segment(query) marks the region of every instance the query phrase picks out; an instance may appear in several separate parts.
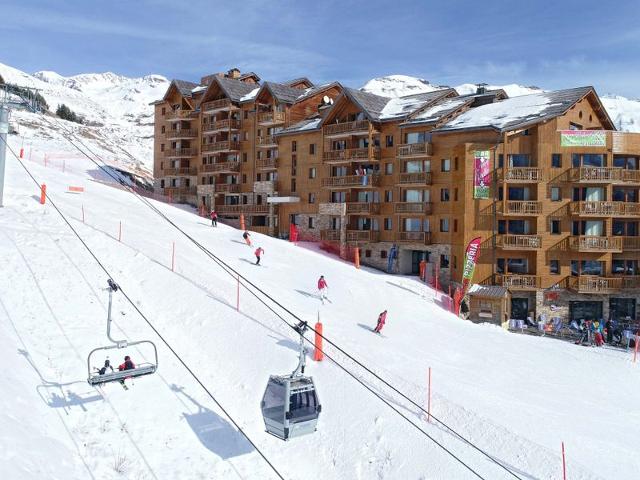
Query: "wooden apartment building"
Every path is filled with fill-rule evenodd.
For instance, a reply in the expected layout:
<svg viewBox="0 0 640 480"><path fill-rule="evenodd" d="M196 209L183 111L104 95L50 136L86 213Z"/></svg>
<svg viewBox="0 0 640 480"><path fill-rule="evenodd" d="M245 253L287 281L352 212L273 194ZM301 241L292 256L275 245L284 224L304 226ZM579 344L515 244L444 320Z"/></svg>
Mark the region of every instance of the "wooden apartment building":
<svg viewBox="0 0 640 480"><path fill-rule="evenodd" d="M421 259L437 270L443 285L460 283L466 244L472 239L481 236L483 243L473 282L507 287L511 293L511 317L522 318L533 312L576 318L637 317L640 286L640 134L617 132L593 88L587 87L508 98L503 90L485 91L481 86L475 94L461 95L449 88L397 98L384 97L334 84L314 85L306 77L283 83L263 82L254 73L242 74L237 69L203 78L199 85L177 80L172 83L163 99L155 103L155 186L176 200L215 209L222 218L234 223L242 212L248 229L286 238L291 222L296 224L303 238L360 248L361 262L387 270L389 253L394 245L399 254L391 266L395 273L417 274ZM474 199L474 160L478 151L490 154L491 180L489 199ZM595 147L563 147L560 132L566 130L603 130L606 141Z"/></svg>

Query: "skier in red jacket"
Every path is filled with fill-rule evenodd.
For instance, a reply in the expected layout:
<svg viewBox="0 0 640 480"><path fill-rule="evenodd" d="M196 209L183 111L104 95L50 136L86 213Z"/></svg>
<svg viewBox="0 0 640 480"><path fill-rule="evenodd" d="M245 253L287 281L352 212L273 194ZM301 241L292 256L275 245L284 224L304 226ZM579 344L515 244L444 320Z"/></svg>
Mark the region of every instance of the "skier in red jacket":
<svg viewBox="0 0 640 480"><path fill-rule="evenodd" d="M380 333L386 322L387 310L384 310L379 316L377 322L377 324L374 330L374 332L380 334Z"/></svg>
<svg viewBox="0 0 640 480"><path fill-rule="evenodd" d="M131 361L130 356L126 355L124 359L124 363L120 365L119 364L118 370L121 371L135 369L135 364Z"/></svg>
<svg viewBox="0 0 640 480"><path fill-rule="evenodd" d="M321 275L317 283L318 293L319 291L319 296L322 302L323 304L326 297L327 299L327 294L326 294L328 287L328 285L323 275Z"/></svg>
<svg viewBox="0 0 640 480"><path fill-rule="evenodd" d="M255 251L256 261L256 265L258 265L260 264L261 254L265 253L264 252L264 248L263 250L262 247L258 247Z"/></svg>
<svg viewBox="0 0 640 480"><path fill-rule="evenodd" d="M217 220L218 216L216 211L214 210L212 210L210 215L212 222L212 227L217 227Z"/></svg>

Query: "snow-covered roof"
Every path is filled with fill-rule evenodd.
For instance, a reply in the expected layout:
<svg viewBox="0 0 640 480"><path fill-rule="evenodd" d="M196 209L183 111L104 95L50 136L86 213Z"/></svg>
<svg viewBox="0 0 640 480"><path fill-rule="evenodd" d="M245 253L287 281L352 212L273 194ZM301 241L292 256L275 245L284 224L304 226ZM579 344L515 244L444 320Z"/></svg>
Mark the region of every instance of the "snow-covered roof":
<svg viewBox="0 0 640 480"><path fill-rule="evenodd" d="M433 124L453 113L460 108L472 103L475 100L471 97L459 97L447 98L413 115L405 121L403 125L416 124Z"/></svg>
<svg viewBox="0 0 640 480"><path fill-rule="evenodd" d="M586 95L593 91L593 87L578 87L578 88L538 93L511 98L470 109L440 127L435 131L449 131L473 129L491 128L501 131L518 128L562 115L565 111Z"/></svg>
<svg viewBox="0 0 640 480"><path fill-rule="evenodd" d="M305 131L317 130L321 128L322 118L323 117L317 116L318 117L308 118L280 131L275 135L285 135L289 134L298 133Z"/></svg>
<svg viewBox="0 0 640 480"><path fill-rule="evenodd" d="M207 86L201 86L203 85L195 87L191 91L191 93L194 94L201 92L207 89Z"/></svg>
<svg viewBox="0 0 640 480"><path fill-rule="evenodd" d="M244 102L251 101L255 98L261 87L259 85L247 94L240 98L240 102Z"/></svg>
<svg viewBox="0 0 640 480"><path fill-rule="evenodd" d="M400 97L390 99L384 107L379 117L381 121L389 120L393 120L407 116L419 109L448 94L454 92L449 89L447 90L438 90L431 92L426 92Z"/></svg>
<svg viewBox="0 0 640 480"><path fill-rule="evenodd" d="M474 284L469 287L468 294L472 296L479 296L489 298L502 298L506 297L508 290L506 287L496 286L487 286L476 284Z"/></svg>

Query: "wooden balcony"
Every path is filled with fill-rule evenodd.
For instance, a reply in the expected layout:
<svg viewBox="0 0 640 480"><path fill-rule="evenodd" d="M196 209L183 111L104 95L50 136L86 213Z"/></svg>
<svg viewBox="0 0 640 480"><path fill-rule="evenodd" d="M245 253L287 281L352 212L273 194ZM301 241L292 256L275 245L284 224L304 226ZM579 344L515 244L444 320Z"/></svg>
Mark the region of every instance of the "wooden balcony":
<svg viewBox="0 0 640 480"><path fill-rule="evenodd" d="M165 195L175 197L181 195L196 195L196 186L190 186L188 187L165 187L162 193Z"/></svg>
<svg viewBox="0 0 640 480"><path fill-rule="evenodd" d="M278 161L277 163L277 158L267 158L265 159L260 159L256 160L256 168L259 169L264 170L268 170L277 169Z"/></svg>
<svg viewBox="0 0 640 480"><path fill-rule="evenodd" d="M214 133L224 131L233 131L241 129L241 124L240 120L236 119L224 119L222 120L218 120L214 122L206 124L202 126L203 133Z"/></svg>
<svg viewBox="0 0 640 480"><path fill-rule="evenodd" d="M502 286L511 289L528 290L540 288L540 277L535 275L525 274L495 274L495 285Z"/></svg>
<svg viewBox="0 0 640 480"><path fill-rule="evenodd" d="M179 149L170 149L164 151L164 156L168 158L185 158L192 157L198 155L198 148L181 148Z"/></svg>
<svg viewBox="0 0 640 480"><path fill-rule="evenodd" d="M568 288L578 293L587 293L606 294L615 293L625 289L631 289L640 287L640 276L632 277L608 277L585 275L568 277Z"/></svg>
<svg viewBox="0 0 640 480"><path fill-rule="evenodd" d="M256 140L256 146L259 148L272 148L277 147L277 140L275 136L271 135L266 135L268 136L257 137Z"/></svg>
<svg viewBox="0 0 640 480"><path fill-rule="evenodd" d="M346 202L346 213L353 215L374 215L380 213L380 203L362 202Z"/></svg>
<svg viewBox="0 0 640 480"><path fill-rule="evenodd" d="M214 192L217 194L230 193L240 193L240 184L226 183L216 183L215 186Z"/></svg>
<svg viewBox="0 0 640 480"><path fill-rule="evenodd" d="M397 232L395 236L395 240L399 243L417 243L427 245L431 244L431 232L407 231L403 232Z"/></svg>
<svg viewBox="0 0 640 480"><path fill-rule="evenodd" d="M367 162L380 160L381 156L380 148L371 146L370 147L360 148L354 148L339 150L331 150L323 152L323 159L324 163L335 164L366 161Z"/></svg>
<svg viewBox="0 0 640 480"><path fill-rule="evenodd" d="M623 248L623 237L589 236L571 236L569 239L569 246L571 250L582 252L621 252Z"/></svg>
<svg viewBox="0 0 640 480"><path fill-rule="evenodd" d="M399 184L404 185L415 185L419 186L432 184L432 177L431 172L417 172L413 173L400 173L399 180Z"/></svg>
<svg viewBox="0 0 640 480"><path fill-rule="evenodd" d="M430 156L432 155L432 145L429 141L425 143L420 143L410 144L398 145L397 150L397 157L402 158L408 158Z"/></svg>
<svg viewBox="0 0 640 480"><path fill-rule="evenodd" d="M543 177L543 173L542 169L535 167L510 167L502 170L501 179L506 182L517 183L534 183L542 181Z"/></svg>
<svg viewBox="0 0 640 480"><path fill-rule="evenodd" d="M240 168L240 162L234 161L229 161L227 162L218 162L216 163L203 165L202 171L208 173L234 173L239 172Z"/></svg>
<svg viewBox="0 0 640 480"><path fill-rule="evenodd" d="M202 152L222 152L239 151L241 147L240 142L234 141L223 141L215 143L207 144L202 146Z"/></svg>
<svg viewBox="0 0 640 480"><path fill-rule="evenodd" d="M332 189L357 188L365 188L376 187L380 185L380 175L374 174L367 175L356 175L332 177L322 178L322 186Z"/></svg>
<svg viewBox="0 0 640 480"><path fill-rule="evenodd" d="M432 202L395 202L394 205L394 213L399 214L415 214L430 215L432 210Z"/></svg>
<svg viewBox="0 0 640 480"><path fill-rule="evenodd" d="M195 119L198 117L198 113L190 110L176 110L174 111L168 111L165 117L167 121L171 122L176 121L187 121Z"/></svg>
<svg viewBox="0 0 640 480"><path fill-rule="evenodd" d="M265 126L281 124L285 123L286 117L285 112L275 112L264 112L258 113L257 117L257 121L259 125Z"/></svg>
<svg viewBox="0 0 640 480"><path fill-rule="evenodd" d="M575 201L570 203L570 211L572 215L601 217L605 216L630 217L640 216L640 203L623 202L615 201Z"/></svg>
<svg viewBox="0 0 640 480"><path fill-rule="evenodd" d="M264 205L250 204L241 204L237 205L224 205L216 206L216 211L221 215L240 215L241 213L245 215L265 215L269 213L269 206L265 204ZM276 206L274 206L274 210L278 210Z"/></svg>
<svg viewBox="0 0 640 480"><path fill-rule="evenodd" d="M179 167L177 168L167 168L162 171L164 176L197 176L197 169L194 167Z"/></svg>
<svg viewBox="0 0 640 480"><path fill-rule="evenodd" d="M339 242L340 240L340 231L338 230L321 230L320 235L321 240L324 241L330 241Z"/></svg>
<svg viewBox="0 0 640 480"><path fill-rule="evenodd" d="M626 237L619 237L623 239L623 250L626 251L640 251L640 236L634 236L636 237L628 236Z"/></svg>
<svg viewBox="0 0 640 480"><path fill-rule="evenodd" d="M201 105L201 111L208 114L226 110L236 109L239 108L232 104L230 99L226 98L222 99L206 102Z"/></svg>
<svg viewBox="0 0 640 480"><path fill-rule="evenodd" d="M542 203L537 201L514 201L508 200L504 202L504 206L503 215L540 215L542 211Z"/></svg>
<svg viewBox="0 0 640 480"><path fill-rule="evenodd" d="M537 235L502 234L497 236L496 246L505 250L536 250L541 248L542 244L542 237Z"/></svg>
<svg viewBox="0 0 640 480"><path fill-rule="evenodd" d="M622 169L622 183L640 185L640 170Z"/></svg>
<svg viewBox="0 0 640 480"><path fill-rule="evenodd" d="M198 129L177 129L175 130L169 130L165 132L165 137L168 139L185 139L196 138L198 135Z"/></svg>
<svg viewBox="0 0 640 480"><path fill-rule="evenodd" d="M569 181L576 183L603 183L622 182L622 175L623 169L618 167L600 167L584 166L577 168L571 168L569 174Z"/></svg>
<svg viewBox="0 0 640 480"><path fill-rule="evenodd" d="M333 137L368 134L372 128L371 123L367 120L360 120L358 121L338 123L324 126L323 129L324 136L329 137Z"/></svg>
<svg viewBox="0 0 640 480"><path fill-rule="evenodd" d="M370 230L347 230L346 235L347 243L373 242L379 242L379 232Z"/></svg>

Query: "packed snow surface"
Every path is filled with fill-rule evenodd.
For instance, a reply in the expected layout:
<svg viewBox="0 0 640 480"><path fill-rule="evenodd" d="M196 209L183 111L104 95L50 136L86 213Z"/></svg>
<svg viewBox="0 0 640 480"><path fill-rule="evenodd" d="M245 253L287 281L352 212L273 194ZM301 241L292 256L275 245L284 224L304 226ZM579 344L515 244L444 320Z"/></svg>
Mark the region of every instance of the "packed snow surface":
<svg viewBox="0 0 640 480"><path fill-rule="evenodd" d="M525 479L559 479L561 472L561 441L565 441L569 479L635 479L640 468L637 445L640 418L634 406L640 403L640 368L626 351L587 348L551 339L511 334L497 327L464 322L443 310L433 291L413 278L388 275L342 262L321 252L254 233L252 249L244 244L239 231L221 224L217 229L188 210L156 204L174 222L242 274L312 325L320 315L325 335L419 403L427 404L427 369L432 366L432 413ZM119 293L114 296L114 338L149 339L159 345L159 373L130 381L128 392L116 383L99 389L88 387L86 357L91 349L106 344L106 276L50 206L38 203L39 191L9 153L4 207L0 211L0 360L4 372L0 380L0 469L4 478L30 479L275 479L268 466ZM44 152L36 150L25 162L118 283L286 479L304 479L470 479L474 476L330 361L308 361L307 374L313 375L323 407L316 434L283 442L265 433L259 405L269 375L292 372L296 363L296 335L243 288L240 292L240 312L236 311L236 279L226 274L175 230L128 193L96 181L105 179L85 158L70 159L64 172L54 164L43 165ZM487 479L514 478L435 423L327 344L325 350L433 437ZM143 346L109 354L115 365L128 353L137 363L150 359L152 354ZM315 283L321 274L328 281L330 303L320 304ZM390 312L381 337L369 331L383 308ZM253 250L260 245L265 251L260 268L254 265ZM68 186L84 186L83 194L68 194ZM175 241L175 271L171 270L172 245ZM99 366L105 356L99 354L92 366ZM19 148L19 138L11 137L13 149ZM277 308L291 324L295 320Z"/></svg>

